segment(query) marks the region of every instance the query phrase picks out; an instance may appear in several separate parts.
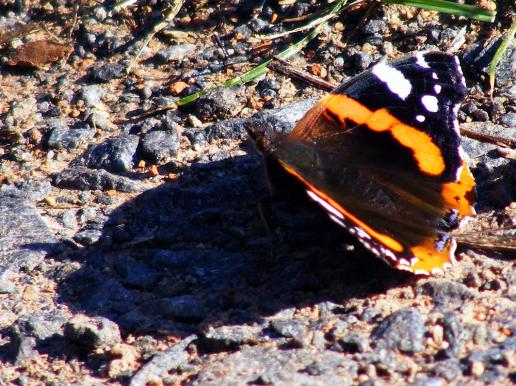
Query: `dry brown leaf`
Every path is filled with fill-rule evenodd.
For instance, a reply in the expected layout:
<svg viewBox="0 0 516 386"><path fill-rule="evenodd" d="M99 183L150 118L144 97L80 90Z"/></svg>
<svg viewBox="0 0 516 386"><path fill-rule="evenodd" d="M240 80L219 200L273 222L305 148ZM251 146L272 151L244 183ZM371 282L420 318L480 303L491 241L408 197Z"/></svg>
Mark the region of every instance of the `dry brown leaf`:
<svg viewBox="0 0 516 386"><path fill-rule="evenodd" d="M71 52L72 49L69 45L57 43L47 40L40 40L25 44L19 47L12 52L7 63L12 66L23 67L45 68Z"/></svg>

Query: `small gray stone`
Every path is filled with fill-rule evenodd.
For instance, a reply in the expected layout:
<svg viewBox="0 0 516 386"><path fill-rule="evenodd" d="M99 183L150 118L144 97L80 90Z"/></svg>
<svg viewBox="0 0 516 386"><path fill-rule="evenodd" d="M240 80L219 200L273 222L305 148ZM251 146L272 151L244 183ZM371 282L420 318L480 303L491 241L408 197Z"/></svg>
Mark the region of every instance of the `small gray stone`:
<svg viewBox="0 0 516 386"><path fill-rule="evenodd" d="M141 367L131 379L128 386L144 386L156 379L160 379L169 374L169 371L177 369L184 364L187 363L190 355L186 350L189 344L197 338L195 335L191 335L164 351L154 356L151 360Z"/></svg>
<svg viewBox="0 0 516 386"><path fill-rule="evenodd" d="M358 352L366 352L369 348L369 342L366 337L359 333L352 333L343 337L339 342L345 352L355 353Z"/></svg>
<svg viewBox="0 0 516 386"><path fill-rule="evenodd" d="M307 336L307 327L298 321L293 319L279 320L271 320L271 328L279 334L285 337L289 338L293 338L299 342L303 341Z"/></svg>
<svg viewBox="0 0 516 386"><path fill-rule="evenodd" d="M0 185L0 192L3 194L9 195L13 197L18 197L27 200L31 202L37 202L42 200L51 193L52 187L49 181L45 179L46 180L29 180L19 184L15 186L13 185Z"/></svg>
<svg viewBox="0 0 516 386"><path fill-rule="evenodd" d="M174 61L181 61L185 59L194 54L197 49L196 45L190 44L181 44L179 45L175 45L159 51L157 55L157 59L163 63Z"/></svg>
<svg viewBox="0 0 516 386"><path fill-rule="evenodd" d="M100 87L95 85L85 86L81 92L81 96L84 101L88 107L94 107L103 106L104 104L101 100L104 94L104 90Z"/></svg>
<svg viewBox="0 0 516 386"><path fill-rule="evenodd" d="M19 318L16 323L25 336L31 336L36 338L39 340L44 340L56 334L61 335L63 331L63 325L68 319L64 312L56 310L45 312L40 312L33 314L25 315Z"/></svg>
<svg viewBox="0 0 516 386"><path fill-rule="evenodd" d="M97 317L91 318L84 315L76 315L64 325L64 334L66 338L89 348L92 349L98 348L104 346L111 346L122 341L118 325L104 317Z"/></svg>
<svg viewBox="0 0 516 386"><path fill-rule="evenodd" d="M437 363L432 370L432 373L437 376L441 377L445 379L449 382L451 382L458 378L462 371L460 363L457 359L451 359L438 362Z"/></svg>
<svg viewBox="0 0 516 386"><path fill-rule="evenodd" d="M85 143L94 137L95 133L95 130L92 130L89 126L82 128L75 128L71 129L64 127L56 127L51 130L49 136L47 140L47 144L48 148L59 149L64 148L68 150L72 150L78 148L81 144Z"/></svg>
<svg viewBox="0 0 516 386"><path fill-rule="evenodd" d="M86 229L78 232L74 235L73 239L77 242L83 245L93 245L99 241L102 236L102 232L101 230L93 229Z"/></svg>
<svg viewBox="0 0 516 386"><path fill-rule="evenodd" d="M481 109L476 109L472 114L473 117L478 121L486 122L489 121L489 115L485 110Z"/></svg>
<svg viewBox="0 0 516 386"><path fill-rule="evenodd" d="M452 311L453 312L446 312L443 316L442 322L443 328L443 335L445 340L449 343L449 347L443 353L449 358L459 357L461 353L461 348L464 340L463 335L463 328L462 323L457 313Z"/></svg>
<svg viewBox="0 0 516 386"><path fill-rule="evenodd" d="M98 190L105 191L113 189L122 192L140 192L144 189L141 184L126 177L114 175L102 169L96 170L81 166L75 166L53 175L53 184L58 187L65 189L88 190Z"/></svg>
<svg viewBox="0 0 516 386"><path fill-rule="evenodd" d="M238 118L233 118L235 119L224 120L216 122L209 126L204 129L204 135L202 135L202 140L209 140L226 138L231 139L240 139L244 138L247 134L245 126L246 119ZM197 131L191 131L188 133L186 133L191 140L192 144L199 141L195 139L201 134Z"/></svg>
<svg viewBox="0 0 516 386"><path fill-rule="evenodd" d="M235 86L228 88L219 88L202 97L197 101L196 106L197 115L204 121L232 118L240 112L247 102L243 87Z"/></svg>
<svg viewBox="0 0 516 386"><path fill-rule="evenodd" d="M206 332L204 332L202 341L204 348L210 351L217 351L233 349L245 344L255 344L260 340L260 336L263 326L259 325L237 325L235 326L223 326L215 328L210 327Z"/></svg>
<svg viewBox="0 0 516 386"><path fill-rule="evenodd" d="M112 129L114 125L112 123L110 119L110 114L103 106L99 106L99 108L90 108L85 111L85 116L89 124L96 128L107 130Z"/></svg>
<svg viewBox="0 0 516 386"><path fill-rule="evenodd" d="M127 134L114 139L109 139L102 143L90 146L84 154L80 162L86 167L98 169L104 169L111 172L125 172L130 171L133 167L135 154L139 143L139 138L134 135Z"/></svg>
<svg viewBox="0 0 516 386"><path fill-rule="evenodd" d="M418 286L418 290L422 290L426 294L430 296L435 304L439 306L445 306L448 308L459 308L465 301L474 297L473 291L468 288L463 284L446 280L432 280L423 284L422 288Z"/></svg>
<svg viewBox="0 0 516 386"><path fill-rule="evenodd" d="M91 69L89 74L90 78L93 82L108 82L111 80L123 77L126 66L121 63L114 62L110 63L104 63L96 66Z"/></svg>
<svg viewBox="0 0 516 386"><path fill-rule="evenodd" d="M56 251L59 247L59 242L50 231L48 227L38 212L37 208L25 199L7 194L0 193L0 282L4 282L3 287L4 292L9 290L9 286L4 280L8 281L10 277L11 273L16 273L22 268L30 270L40 264L48 252Z"/></svg>
<svg viewBox="0 0 516 386"><path fill-rule="evenodd" d="M379 33L384 33L387 29L387 25L385 21L380 19L371 19L366 22L361 28L361 32L366 35L373 35Z"/></svg>
<svg viewBox="0 0 516 386"><path fill-rule="evenodd" d="M500 117L499 123L510 128L515 128L516 126L516 112L510 112L505 114Z"/></svg>
<svg viewBox="0 0 516 386"><path fill-rule="evenodd" d="M371 337L375 341L377 348L386 348L392 350L398 350L405 353L411 354L419 352L424 349L423 342L425 331L424 322L419 312L416 308L410 307L395 312L384 320L373 333Z"/></svg>
<svg viewBox="0 0 516 386"><path fill-rule="evenodd" d="M167 131L152 131L147 133L144 137L141 144L141 150L144 157L152 162L161 162L168 161L176 155L180 145L180 139L177 131L173 130Z"/></svg>

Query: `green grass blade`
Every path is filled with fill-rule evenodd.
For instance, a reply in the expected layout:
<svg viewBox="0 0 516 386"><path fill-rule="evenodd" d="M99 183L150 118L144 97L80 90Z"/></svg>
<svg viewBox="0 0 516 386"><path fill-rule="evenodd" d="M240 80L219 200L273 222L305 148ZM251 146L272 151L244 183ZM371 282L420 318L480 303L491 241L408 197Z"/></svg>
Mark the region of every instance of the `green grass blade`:
<svg viewBox="0 0 516 386"><path fill-rule="evenodd" d="M507 36L505 37L495 53L492 60L489 65L487 71L489 77L490 87L491 93L493 89L495 81L495 73L497 65L500 60L507 49L510 45L514 37L516 30L516 15L513 15L513 22L511 27L507 33Z"/></svg>
<svg viewBox="0 0 516 386"><path fill-rule="evenodd" d="M188 96L181 98L176 102L177 106L183 106L196 100L202 96L219 87L230 87L247 83L260 76L268 71L267 65L272 61L269 59L245 73L241 75L226 81L221 84L213 85ZM320 33L321 30L327 26L327 22L324 22L315 27L312 31L303 38L290 46L275 56L281 59L286 59L298 52ZM346 4L347 0L338 0L328 14L337 14L342 8Z"/></svg>
<svg viewBox="0 0 516 386"><path fill-rule="evenodd" d="M489 22L493 22L496 16L496 12L472 5L455 3L450 1L440 0L382 0L386 3L393 4L398 4L436 11L444 13L452 14L478 20Z"/></svg>

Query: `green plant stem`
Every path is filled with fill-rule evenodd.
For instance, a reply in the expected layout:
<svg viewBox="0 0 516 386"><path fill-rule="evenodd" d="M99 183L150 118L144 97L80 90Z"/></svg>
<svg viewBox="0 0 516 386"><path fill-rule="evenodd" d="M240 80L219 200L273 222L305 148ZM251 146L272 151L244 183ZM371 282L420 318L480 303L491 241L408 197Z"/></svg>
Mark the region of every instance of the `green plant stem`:
<svg viewBox="0 0 516 386"><path fill-rule="evenodd" d="M491 92L493 91L495 80L495 74L497 65L500 60L507 49L510 45L514 37L516 30L516 15L513 15L513 22L510 29L495 53L492 60L488 66L487 73L489 77L490 87Z"/></svg>
<svg viewBox="0 0 516 386"><path fill-rule="evenodd" d="M444 13L452 14L478 20L489 22L493 22L496 16L496 12L472 5L455 3L450 1L440 0L383 0L383 2L390 4L398 4L436 11Z"/></svg>

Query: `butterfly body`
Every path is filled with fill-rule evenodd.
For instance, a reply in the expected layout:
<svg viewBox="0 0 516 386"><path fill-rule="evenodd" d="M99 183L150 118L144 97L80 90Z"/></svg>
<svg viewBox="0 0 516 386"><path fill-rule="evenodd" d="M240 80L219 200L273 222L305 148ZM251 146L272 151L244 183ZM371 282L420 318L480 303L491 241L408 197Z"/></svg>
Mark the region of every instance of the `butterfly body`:
<svg viewBox="0 0 516 386"><path fill-rule="evenodd" d="M466 88L458 60L452 55L436 52L418 54L388 64L380 63L337 88L309 110L289 134L281 134L270 140L258 139L258 143L267 158L277 162L281 168L301 183L309 197L325 210L332 220L349 231L371 252L397 268L423 274L440 271L452 262L456 244L450 234L464 218L474 214L475 186L474 180L464 159L456 115L460 103L466 95Z"/></svg>

